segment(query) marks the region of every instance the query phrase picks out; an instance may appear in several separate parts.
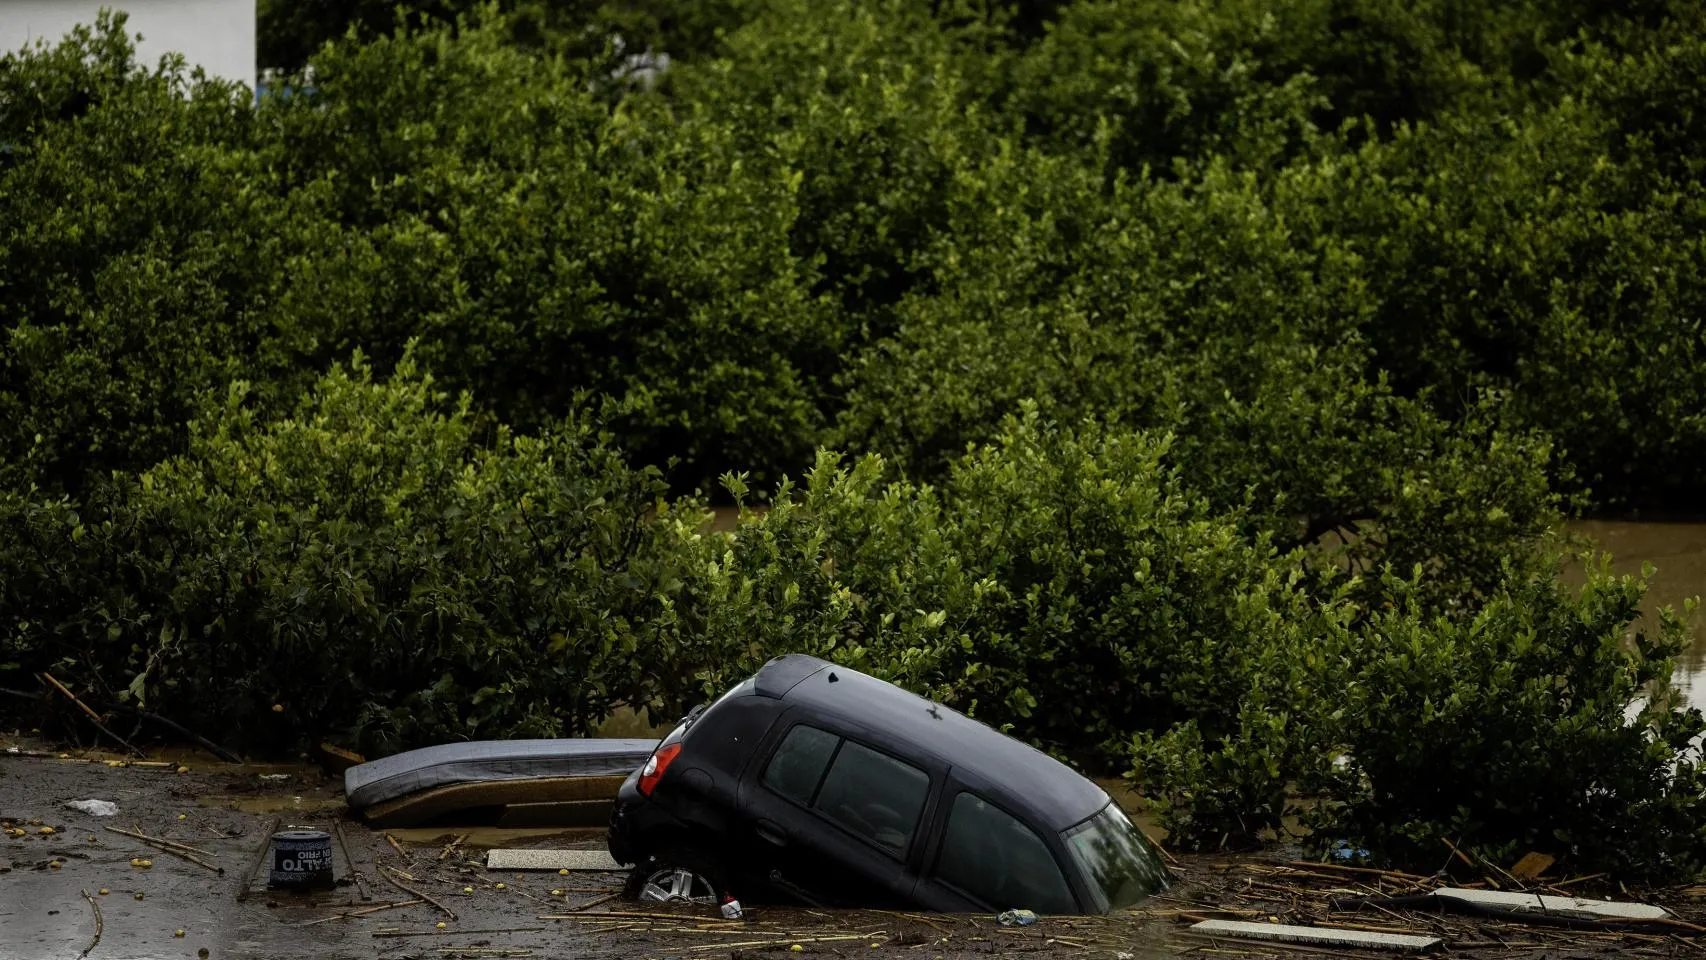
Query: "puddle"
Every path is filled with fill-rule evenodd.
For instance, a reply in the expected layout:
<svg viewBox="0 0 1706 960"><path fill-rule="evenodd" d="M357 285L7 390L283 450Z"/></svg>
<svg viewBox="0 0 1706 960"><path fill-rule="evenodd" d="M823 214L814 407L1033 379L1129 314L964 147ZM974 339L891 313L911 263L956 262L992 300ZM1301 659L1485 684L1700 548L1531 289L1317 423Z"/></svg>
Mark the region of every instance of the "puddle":
<svg viewBox="0 0 1706 960"><path fill-rule="evenodd" d="M237 795L205 795L197 798L197 805L202 807L233 810L253 814L293 813L314 813L346 809L341 797L273 795Z"/></svg>

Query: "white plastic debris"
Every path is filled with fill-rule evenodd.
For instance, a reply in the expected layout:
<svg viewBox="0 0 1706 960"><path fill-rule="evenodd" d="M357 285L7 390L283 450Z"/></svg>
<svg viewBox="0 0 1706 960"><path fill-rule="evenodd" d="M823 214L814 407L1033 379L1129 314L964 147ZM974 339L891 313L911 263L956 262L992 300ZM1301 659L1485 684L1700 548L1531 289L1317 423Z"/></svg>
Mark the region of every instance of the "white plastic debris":
<svg viewBox="0 0 1706 960"><path fill-rule="evenodd" d="M618 871L622 869L605 850L542 849L494 849L488 852L487 870L531 870Z"/></svg>
<svg viewBox="0 0 1706 960"><path fill-rule="evenodd" d="M1661 920L1672 916L1664 908L1654 905L1614 901L1600 901L1578 898L1499 891L1475 890L1456 888L1438 888L1432 894L1437 898L1456 900L1479 906L1588 919Z"/></svg>
<svg viewBox="0 0 1706 960"><path fill-rule="evenodd" d="M68 801L65 806L93 816L101 817L112 816L118 814L118 807L115 802L95 799Z"/></svg>
<svg viewBox="0 0 1706 960"><path fill-rule="evenodd" d="M1194 932L1252 939L1370 950L1427 951L1443 943L1440 937L1391 932L1386 933L1339 928L1313 927L1241 921L1211 920L1195 924L1191 928Z"/></svg>

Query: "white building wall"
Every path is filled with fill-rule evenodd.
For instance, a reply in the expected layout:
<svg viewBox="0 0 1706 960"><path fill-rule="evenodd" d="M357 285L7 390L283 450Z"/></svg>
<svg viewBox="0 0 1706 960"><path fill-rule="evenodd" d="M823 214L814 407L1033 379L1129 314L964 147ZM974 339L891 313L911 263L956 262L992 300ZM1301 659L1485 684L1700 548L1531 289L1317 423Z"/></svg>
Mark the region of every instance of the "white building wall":
<svg viewBox="0 0 1706 960"><path fill-rule="evenodd" d="M152 68L166 52L182 53L191 68L199 66L209 74L254 87L256 76L256 0L45 0L0 0L0 52L11 53L44 37L49 44L57 43L76 23L93 24L102 7L128 12L127 33L143 35L137 43L137 61Z"/></svg>

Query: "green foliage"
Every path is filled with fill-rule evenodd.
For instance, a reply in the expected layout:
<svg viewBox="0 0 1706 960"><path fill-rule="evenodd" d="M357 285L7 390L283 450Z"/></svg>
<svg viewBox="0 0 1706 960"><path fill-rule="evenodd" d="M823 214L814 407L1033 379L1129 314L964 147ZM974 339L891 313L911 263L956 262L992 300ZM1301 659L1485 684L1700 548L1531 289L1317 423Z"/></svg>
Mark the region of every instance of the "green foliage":
<svg viewBox="0 0 1706 960"><path fill-rule="evenodd" d="M1403 607L1378 615L1365 632L1358 667L1338 698L1340 735L1347 760L1324 787L1336 802L1318 810L1319 827L1412 863L1440 856L1442 837L1505 863L1529 849L1549 850L1632 877L1691 876L1706 866L1706 772L1700 767L1699 740L1706 727L1699 710L1678 708L1668 687L1672 660L1688 641L1681 620L1667 607L1645 628L1633 628L1645 581L1613 578L1602 561L1578 592L1547 576L1518 576L1473 619L1425 618Z"/></svg>
<svg viewBox="0 0 1706 960"><path fill-rule="evenodd" d="M9 497L0 515L8 543L27 545L4 554L4 657L38 670L63 660L100 691L150 704L169 702L175 719L233 742L285 748L304 737L332 733L377 749L480 736L547 736L586 732L619 703L680 696L664 666L676 645L667 597L680 577L650 515L663 488L654 471L630 471L589 421L570 422L538 438L479 428L465 399L451 406L406 357L389 383L376 383L360 358L320 381L287 417L264 422L247 406L245 385L235 386L224 405L196 423L188 453L114 485L86 506Z"/></svg>

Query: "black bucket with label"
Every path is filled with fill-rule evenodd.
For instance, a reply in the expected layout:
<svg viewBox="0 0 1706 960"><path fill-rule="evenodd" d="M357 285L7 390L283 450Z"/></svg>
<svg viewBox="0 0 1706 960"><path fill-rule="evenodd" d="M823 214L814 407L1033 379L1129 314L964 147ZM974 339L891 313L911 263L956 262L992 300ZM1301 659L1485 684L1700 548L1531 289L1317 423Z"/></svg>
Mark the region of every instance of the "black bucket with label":
<svg viewBox="0 0 1706 960"><path fill-rule="evenodd" d="M272 834L273 864L268 886L274 889L322 889L332 887L334 879L331 836L326 832L311 830L285 830Z"/></svg>

